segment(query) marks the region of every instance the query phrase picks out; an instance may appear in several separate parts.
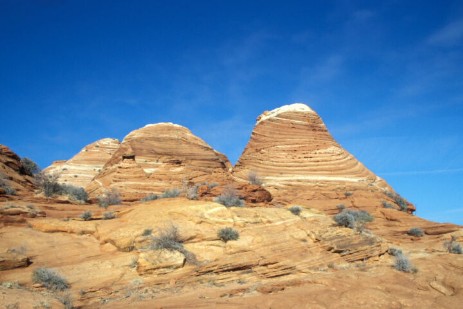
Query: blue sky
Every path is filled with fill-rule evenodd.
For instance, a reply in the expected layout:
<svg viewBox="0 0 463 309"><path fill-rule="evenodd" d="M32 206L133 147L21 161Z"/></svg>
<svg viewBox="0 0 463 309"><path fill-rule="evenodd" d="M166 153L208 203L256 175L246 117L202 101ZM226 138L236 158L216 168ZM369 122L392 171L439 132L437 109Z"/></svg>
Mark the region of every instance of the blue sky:
<svg viewBox="0 0 463 309"><path fill-rule="evenodd" d="M0 0L0 86L1 120L0 143L7 145L20 155L32 158L44 168L55 160L69 158L87 144L104 137L123 138L127 133L148 123L168 121L184 125L235 162L246 145L257 116L264 111L295 102L304 102L319 113L337 141L374 172L383 177L401 194L417 205L417 214L430 220L463 223L463 10L462 1L192 1Z"/></svg>

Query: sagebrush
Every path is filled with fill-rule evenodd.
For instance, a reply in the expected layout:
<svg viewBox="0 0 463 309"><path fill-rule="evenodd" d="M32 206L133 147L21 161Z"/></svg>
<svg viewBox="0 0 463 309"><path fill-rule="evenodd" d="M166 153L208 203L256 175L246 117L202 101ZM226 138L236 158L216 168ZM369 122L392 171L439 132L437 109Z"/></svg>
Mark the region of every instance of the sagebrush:
<svg viewBox="0 0 463 309"><path fill-rule="evenodd" d="M39 283L46 287L47 289L61 291L69 288L70 286L67 280L56 271L52 269L46 268L38 268L33 271L32 277L33 283Z"/></svg>

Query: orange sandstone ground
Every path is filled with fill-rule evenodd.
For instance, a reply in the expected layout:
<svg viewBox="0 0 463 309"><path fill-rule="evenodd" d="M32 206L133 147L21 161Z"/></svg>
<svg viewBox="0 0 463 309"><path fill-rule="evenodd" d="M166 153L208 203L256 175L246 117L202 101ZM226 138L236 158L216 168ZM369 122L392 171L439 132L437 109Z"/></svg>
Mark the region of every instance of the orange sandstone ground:
<svg viewBox="0 0 463 309"><path fill-rule="evenodd" d="M463 244L463 228L457 225L433 223L400 210L385 193L394 190L334 141L318 115L305 105L295 104L265 113L259 117L251 138L237 165L232 169L227 159L183 127L167 124L148 126L130 133L120 145L111 140L103 154L93 145L63 165L80 177L63 177L62 182L71 183L74 178L87 179L87 188L96 196L105 188L118 187L125 200L122 205L109 206L106 210L95 204L77 204L65 197L46 198L35 189L30 176L19 175L19 158L6 147L0 148L0 170L9 185L17 189L17 196L0 194L0 303L3 307L34 308L62 308L66 299L70 299L74 308L459 308L463 301L463 255L448 253L442 244L452 237ZM138 198L149 192L159 193L173 186L217 181L218 187L204 190L195 201L181 197L139 202ZM365 209L376 218L361 231L337 226L332 219L340 203L351 209ZM39 267L53 268L69 281L70 289L63 292L50 291L32 281L32 272ZM177 251L148 249L153 236L172 225L177 227L185 250ZM249 199L245 207L225 207L210 200L228 185L236 186L241 197ZM394 257L388 253L388 248L400 248L417 269L417 273L403 273L394 268ZM230 226L239 232L239 240L222 242L217 235L218 230ZM263 186L246 184L249 171L257 173L263 180ZM411 227L419 227L425 232L422 238L406 234ZM78 216L86 210L93 212L93 219L85 222ZM287 208L297 204L302 208L300 215L293 215ZM111 220L103 220L103 213L110 211L117 216ZM382 201L393 203L394 208L383 208ZM261 198L271 192L272 198Z"/></svg>

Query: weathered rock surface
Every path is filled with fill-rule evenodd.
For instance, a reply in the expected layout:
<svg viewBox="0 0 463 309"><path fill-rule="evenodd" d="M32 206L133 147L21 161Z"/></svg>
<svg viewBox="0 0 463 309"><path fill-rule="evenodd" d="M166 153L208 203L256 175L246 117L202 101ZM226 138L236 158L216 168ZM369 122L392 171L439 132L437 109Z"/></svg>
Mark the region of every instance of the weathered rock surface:
<svg viewBox="0 0 463 309"><path fill-rule="evenodd" d="M283 204L305 202L311 201L314 207L326 210L333 210L340 199L345 199L348 206L363 208L377 207L381 205L381 201L388 199L383 192L392 190L385 181L376 176L336 142L328 131L320 116L306 105L302 104L293 104L278 108L269 112L265 112L259 116L251 137L243 153L233 170L233 175L243 181L247 181L249 173L256 173L263 181L264 187L270 191L274 198L274 202Z"/></svg>
<svg viewBox="0 0 463 309"><path fill-rule="evenodd" d="M44 170L47 173L55 173L59 174L58 182L72 185L80 187L86 187L96 175L100 173L103 167L120 146L120 142L116 139L109 138L105 138L85 146L80 152L70 159L66 161L56 161L50 166Z"/></svg>
<svg viewBox="0 0 463 309"><path fill-rule="evenodd" d="M19 156L6 146L0 144L0 198L2 197L6 198L7 194L11 198L13 194L18 195L30 194L35 187L33 180L33 177L26 175L21 174L20 171L21 164Z"/></svg>
<svg viewBox="0 0 463 309"><path fill-rule="evenodd" d="M228 171L231 167L230 163L224 155L216 151L201 139L194 135L187 128L171 123L159 123L146 126L130 133L123 140L119 148L105 165L102 171L87 187L92 197L99 194L106 188L115 188L119 190L125 200L136 200L151 192L159 193L172 188L181 188L185 182L192 182L197 183L205 181L222 183L230 180Z"/></svg>

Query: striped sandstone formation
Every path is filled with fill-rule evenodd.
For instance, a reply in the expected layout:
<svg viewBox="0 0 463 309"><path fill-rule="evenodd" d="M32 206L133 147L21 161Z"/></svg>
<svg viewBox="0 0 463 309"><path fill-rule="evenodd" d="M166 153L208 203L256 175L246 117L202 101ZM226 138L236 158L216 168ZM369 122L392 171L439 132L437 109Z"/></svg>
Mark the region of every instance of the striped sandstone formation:
<svg viewBox="0 0 463 309"><path fill-rule="evenodd" d="M159 193L171 188L181 188L185 182L213 182L224 183L230 181L229 171L231 164L224 155L216 151L200 138L196 136L188 129L182 126L170 123L149 124L141 129L133 131L126 136L118 149L107 162L102 171L87 187L87 191L93 196L100 194L106 188L117 188L126 200L138 199L151 192Z"/></svg>
<svg viewBox="0 0 463 309"><path fill-rule="evenodd" d="M305 104L298 103L281 107L269 112L265 112L257 118L257 122L247 145L233 171L234 176L242 181L246 181L249 173L255 173L261 177L265 186L277 200L283 203L306 202L318 200L317 207L325 209L334 207L333 203L339 203L339 199L349 199L346 206L368 206L379 205L381 199L384 199L384 190L393 191L386 182L370 171L351 154L344 149L333 139L319 115Z"/></svg>
<svg viewBox="0 0 463 309"><path fill-rule="evenodd" d="M59 175L58 182L69 184L80 187L86 187L101 170L114 153L119 148L120 143L117 139L109 138L104 138L88 145L83 148L80 152L70 159L66 161L56 161L44 171L47 173L58 173Z"/></svg>

